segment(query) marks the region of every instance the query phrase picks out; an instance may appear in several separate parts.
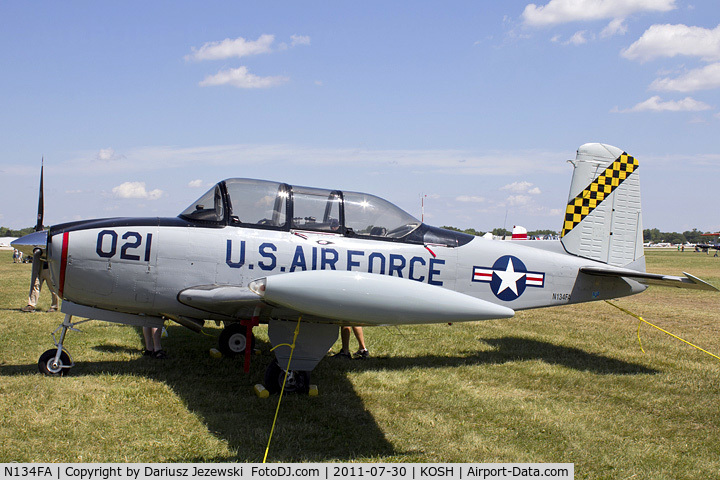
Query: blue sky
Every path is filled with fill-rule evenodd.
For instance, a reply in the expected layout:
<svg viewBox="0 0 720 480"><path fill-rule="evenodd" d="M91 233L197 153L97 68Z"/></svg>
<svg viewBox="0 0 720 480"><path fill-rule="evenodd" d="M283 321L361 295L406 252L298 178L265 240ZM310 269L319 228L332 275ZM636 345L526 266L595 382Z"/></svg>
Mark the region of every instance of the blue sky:
<svg viewBox="0 0 720 480"><path fill-rule="evenodd" d="M228 177L264 178L293 184L369 192L384 197L419 217L421 195L426 195L425 216L427 223L485 230L517 224L533 229L560 229L571 176L569 161L580 144L597 141L617 146L639 159L645 228L720 230L716 199L720 177L720 5L714 0L536 0L535 5L527 1L387 2L1 2L0 13L0 225L18 229L34 224L40 160L45 159L46 224L109 216L175 216L214 183Z"/></svg>

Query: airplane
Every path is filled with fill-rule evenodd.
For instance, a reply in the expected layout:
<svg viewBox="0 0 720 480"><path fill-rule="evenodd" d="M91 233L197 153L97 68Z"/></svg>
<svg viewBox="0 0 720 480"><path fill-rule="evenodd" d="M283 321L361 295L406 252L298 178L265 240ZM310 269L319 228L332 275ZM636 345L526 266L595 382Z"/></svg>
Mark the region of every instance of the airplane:
<svg viewBox="0 0 720 480"><path fill-rule="evenodd" d="M63 300L61 311L65 314L59 340L38 361L39 370L46 375L64 375L75 364L64 346L67 332L86 320L73 323L74 317L158 328L168 318L199 333L206 321L224 322L219 348L226 354L244 354L247 373L254 340L252 328L265 323L275 356L265 371L264 385L272 394L281 390L308 393L310 373L337 340L339 327L463 322L510 318L519 310L610 299L640 293L651 284L718 291L714 286L687 273L681 276L646 273L643 248L638 161L617 147L592 142L578 148L560 240L540 242L499 242L427 225L384 199L365 193L296 186L272 181L237 178L222 180L174 218L106 218L60 224L13 241L14 248L42 254L49 262L52 276Z"/></svg>
<svg viewBox="0 0 720 480"><path fill-rule="evenodd" d="M697 243L695 246L696 251L701 251L709 254L709 250L712 249L720 251L720 243L715 242L713 243ZM707 236L716 237L720 236L720 232L716 233L709 233L701 234L701 236ZM716 252L715 256L718 256L718 253Z"/></svg>

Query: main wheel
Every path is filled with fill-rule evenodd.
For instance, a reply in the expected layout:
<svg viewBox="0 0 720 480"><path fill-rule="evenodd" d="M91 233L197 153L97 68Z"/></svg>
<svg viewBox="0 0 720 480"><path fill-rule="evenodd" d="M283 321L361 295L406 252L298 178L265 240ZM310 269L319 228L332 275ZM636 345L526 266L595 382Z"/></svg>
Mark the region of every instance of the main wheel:
<svg viewBox="0 0 720 480"><path fill-rule="evenodd" d="M273 359L266 369L264 383L267 390L272 394L280 392L285 378L285 372L278 364L277 359ZM285 385L285 392L307 394L309 390L310 380L309 372L305 371L294 371L290 370L287 375L287 382Z"/></svg>
<svg viewBox="0 0 720 480"><path fill-rule="evenodd" d="M57 348L45 351L40 357L38 361L38 366L40 373L50 376L65 376L69 370L69 366L71 365L71 361L68 355L65 351L62 350L59 361L56 365L55 360L57 352Z"/></svg>
<svg viewBox="0 0 720 480"><path fill-rule="evenodd" d="M219 349L224 356L233 357L244 353L247 342L246 334L248 328L238 323L233 323L226 326L222 331L219 337ZM255 340L254 335L251 334L251 339L250 347L253 351L255 347Z"/></svg>

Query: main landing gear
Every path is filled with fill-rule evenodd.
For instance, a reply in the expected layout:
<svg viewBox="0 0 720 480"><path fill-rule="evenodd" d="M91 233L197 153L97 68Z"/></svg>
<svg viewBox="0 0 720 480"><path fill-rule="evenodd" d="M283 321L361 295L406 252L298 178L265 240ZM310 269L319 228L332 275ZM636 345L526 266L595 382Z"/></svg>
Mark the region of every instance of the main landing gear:
<svg viewBox="0 0 720 480"><path fill-rule="evenodd" d="M81 331L73 327L79 324L90 320L84 320L79 322L71 323L72 315L66 314L63 322L56 330L52 332L53 341L56 348L45 351L40 357L38 361L38 368L41 374L52 376L65 376L74 365L72 358L64 348L63 343L68 330L72 330L77 332ZM55 333L61 329L60 340L56 341Z"/></svg>
<svg viewBox="0 0 720 480"><path fill-rule="evenodd" d="M218 348L223 356L234 357L245 355L244 371L249 373L250 358L248 352L255 352L255 338L251 328L258 325L257 314L250 319L245 319L238 323L227 324L220 334ZM285 380L285 370L279 366L277 359L273 359L266 369L264 378L265 390L272 394L279 393ZM287 381L285 385L285 392L290 393L308 394L310 389L310 377L309 372L292 370L287 373ZM251 340L248 345L248 336Z"/></svg>
<svg viewBox="0 0 720 480"><path fill-rule="evenodd" d="M231 357L237 356L245 353L247 342L247 327L239 323L231 323L224 328L220 334L218 347L224 356ZM250 349L254 352L255 344L255 340L254 335L250 332Z"/></svg>

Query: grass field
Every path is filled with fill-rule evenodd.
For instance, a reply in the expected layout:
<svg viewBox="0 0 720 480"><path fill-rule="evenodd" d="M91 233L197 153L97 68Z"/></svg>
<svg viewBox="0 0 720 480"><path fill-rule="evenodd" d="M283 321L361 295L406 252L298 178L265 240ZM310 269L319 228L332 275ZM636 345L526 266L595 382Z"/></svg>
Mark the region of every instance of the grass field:
<svg viewBox="0 0 720 480"><path fill-rule="evenodd" d="M319 397L285 396L267 461L499 462L575 462L576 478L640 478L669 479L720 478L720 361L647 326L640 327L645 354L637 342L637 320L602 302L517 313L514 319L467 324L365 329L372 358L366 361L324 360L312 374L321 391ZM77 363L67 378L47 378L37 373L36 359L53 344L50 334L64 318L60 313L23 314L31 266L12 263L10 251L0 253L0 462L262 462L278 397L258 399L250 387L261 380L270 356L265 327L256 328L261 356L254 356L250 375L243 374L241 359L212 359L208 353L221 329L212 326L202 336L170 323L164 343L172 358L162 362L141 357L141 336L135 328L92 322L81 325L82 333L70 332L66 346ZM716 354L720 354L719 294L653 287L641 295L616 301L619 305ZM720 257L667 250L647 252L648 271L678 274L685 270L720 286ZM49 308L49 295L44 291L39 308Z"/></svg>

